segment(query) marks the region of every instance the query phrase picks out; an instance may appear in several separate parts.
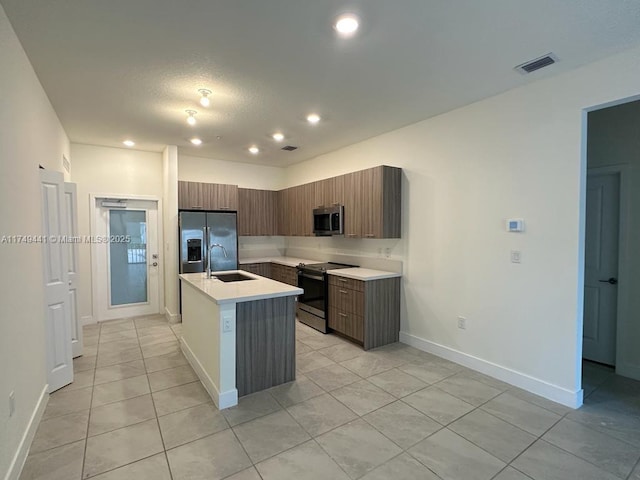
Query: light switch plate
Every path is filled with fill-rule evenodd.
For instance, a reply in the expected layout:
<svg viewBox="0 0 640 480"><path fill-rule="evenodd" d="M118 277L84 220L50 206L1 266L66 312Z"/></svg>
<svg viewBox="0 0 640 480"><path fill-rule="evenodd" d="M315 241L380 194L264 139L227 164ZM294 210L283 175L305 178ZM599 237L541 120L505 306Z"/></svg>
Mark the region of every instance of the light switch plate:
<svg viewBox="0 0 640 480"><path fill-rule="evenodd" d="M521 252L516 250L512 250L511 253L511 262L514 263L521 263Z"/></svg>

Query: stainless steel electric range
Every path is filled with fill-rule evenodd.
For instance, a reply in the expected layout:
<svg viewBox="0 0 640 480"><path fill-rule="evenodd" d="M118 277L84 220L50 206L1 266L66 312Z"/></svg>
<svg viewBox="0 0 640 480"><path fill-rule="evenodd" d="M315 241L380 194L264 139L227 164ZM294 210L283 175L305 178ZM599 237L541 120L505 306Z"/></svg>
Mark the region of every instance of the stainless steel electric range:
<svg viewBox="0 0 640 480"><path fill-rule="evenodd" d="M336 269L351 268L355 266L328 262L330 263L326 263L308 264L300 263L297 268L298 278L298 286L304 290L303 294L298 296L297 312L298 320L307 325L324 333L328 333L328 278L327 271Z"/></svg>

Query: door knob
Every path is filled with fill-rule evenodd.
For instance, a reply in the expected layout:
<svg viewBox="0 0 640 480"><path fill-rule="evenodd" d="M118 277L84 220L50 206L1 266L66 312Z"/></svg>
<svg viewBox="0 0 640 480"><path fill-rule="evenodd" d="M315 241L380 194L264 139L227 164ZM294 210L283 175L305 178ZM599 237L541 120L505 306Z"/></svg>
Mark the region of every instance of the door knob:
<svg viewBox="0 0 640 480"><path fill-rule="evenodd" d="M154 262L149 266L155 266L153 267L158 266L158 262Z"/></svg>
<svg viewBox="0 0 640 480"><path fill-rule="evenodd" d="M616 278L612 277L611 278L604 280L599 280L600 283L608 283L612 285L616 285L618 282L618 280Z"/></svg>

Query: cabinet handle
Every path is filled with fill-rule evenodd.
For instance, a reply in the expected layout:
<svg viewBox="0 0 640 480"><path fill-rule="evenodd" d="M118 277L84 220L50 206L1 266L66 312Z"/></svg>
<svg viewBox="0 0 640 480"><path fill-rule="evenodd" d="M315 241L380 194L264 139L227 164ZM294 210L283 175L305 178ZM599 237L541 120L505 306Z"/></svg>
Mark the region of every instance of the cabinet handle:
<svg viewBox="0 0 640 480"><path fill-rule="evenodd" d="M190 208L195 209L203 209L203 206L193 206Z"/></svg>
<svg viewBox="0 0 640 480"><path fill-rule="evenodd" d="M228 206L220 206L219 209L222 210L227 210L231 208Z"/></svg>
<svg viewBox="0 0 640 480"><path fill-rule="evenodd" d="M375 236L375 234L369 233L370 234L365 234L365 237L370 238L376 237Z"/></svg>
<svg viewBox="0 0 640 480"><path fill-rule="evenodd" d="M345 317L346 319L347 315L343 313L339 313L339 316L344 317Z"/></svg>
<svg viewBox="0 0 640 480"><path fill-rule="evenodd" d="M339 290L340 293L344 294L348 294L348 291L344 290Z"/></svg>
<svg viewBox="0 0 640 480"><path fill-rule="evenodd" d="M339 277L338 281L343 282L345 282L345 284L348 280L340 278Z"/></svg>
<svg viewBox="0 0 640 480"><path fill-rule="evenodd" d="M347 237L355 237L358 235L356 234L347 234Z"/></svg>

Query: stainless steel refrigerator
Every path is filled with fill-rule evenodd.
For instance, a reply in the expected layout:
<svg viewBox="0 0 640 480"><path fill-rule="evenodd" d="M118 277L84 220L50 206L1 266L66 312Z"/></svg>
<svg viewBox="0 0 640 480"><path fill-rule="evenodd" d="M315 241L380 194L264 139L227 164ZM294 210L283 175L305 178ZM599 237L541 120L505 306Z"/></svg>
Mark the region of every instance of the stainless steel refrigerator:
<svg viewBox="0 0 640 480"><path fill-rule="evenodd" d="M180 257L180 273L206 272L207 260L210 265L211 271L234 270L238 269L238 253L237 220L235 212L207 212L181 211L179 215ZM215 245L220 245L225 248L211 248Z"/></svg>

